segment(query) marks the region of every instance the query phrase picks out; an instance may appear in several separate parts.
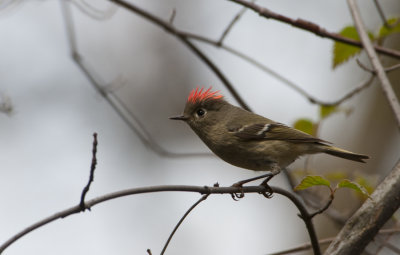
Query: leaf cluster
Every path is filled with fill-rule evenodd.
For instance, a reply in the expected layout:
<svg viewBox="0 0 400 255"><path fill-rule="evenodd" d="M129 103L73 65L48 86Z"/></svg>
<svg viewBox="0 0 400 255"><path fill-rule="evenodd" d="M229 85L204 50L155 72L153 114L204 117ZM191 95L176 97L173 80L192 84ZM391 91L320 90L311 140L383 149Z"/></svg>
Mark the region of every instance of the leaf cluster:
<svg viewBox="0 0 400 255"><path fill-rule="evenodd" d="M333 69L344 63L353 57L361 53L362 49L358 47L336 41L335 42L333 48L333 54L332 65ZM378 44L382 44L383 40L389 36L400 32L400 21L399 23L400 18L391 18L386 21L386 23L381 26L375 34L368 30L368 35L373 42ZM338 33L342 36L359 41L360 39L357 31L354 26L346 26Z"/></svg>

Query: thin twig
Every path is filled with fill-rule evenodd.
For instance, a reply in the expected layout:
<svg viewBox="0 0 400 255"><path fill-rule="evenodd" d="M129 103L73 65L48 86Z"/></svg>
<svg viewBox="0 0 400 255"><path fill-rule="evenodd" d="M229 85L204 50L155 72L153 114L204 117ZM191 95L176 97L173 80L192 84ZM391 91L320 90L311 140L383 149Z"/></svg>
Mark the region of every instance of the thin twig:
<svg viewBox="0 0 400 255"><path fill-rule="evenodd" d="M376 53L368 35L362 20L355 0L347 0L356 28L369 59L378 77L383 91L386 96L389 103L395 116L398 128L400 128L400 105L396 95L381 63Z"/></svg>
<svg viewBox="0 0 400 255"><path fill-rule="evenodd" d="M103 21L109 19L114 16L117 10L118 9L114 7L116 6L111 6L106 10L100 10L95 8L95 7L88 3L84 0L71 0L73 1L69 1L76 6L81 12L89 16L94 19Z"/></svg>
<svg viewBox="0 0 400 255"><path fill-rule="evenodd" d="M173 7L170 18L169 19L170 26L171 24L172 26L176 15L176 9L174 8Z"/></svg>
<svg viewBox="0 0 400 255"><path fill-rule="evenodd" d="M378 0L374 0L375 5L380 16L383 23L386 28L390 29L396 26L400 21L400 19L398 20L393 24L388 24L387 19L382 9L380 4L379 4Z"/></svg>
<svg viewBox="0 0 400 255"><path fill-rule="evenodd" d="M94 198L85 202L85 208L91 208L96 205L117 198L136 194L162 192L169 192L173 191L178 192L193 192L203 194L229 194L242 192L245 193L259 193L268 192L267 188L262 186L226 187L189 186L185 185L164 185L162 186L154 186L128 189L119 191ZM75 214L82 212L79 203L78 205L65 209L49 216L29 226L16 234L0 245L0 254L9 246L30 232L56 220ZM284 196L291 200L296 206L300 212L308 230L315 254L320 254L318 241L313 224L306 209L296 195L281 188L277 187L271 187L274 193Z"/></svg>
<svg viewBox="0 0 400 255"><path fill-rule="evenodd" d="M189 208L181 218L174 228L170 235L169 235L168 239L165 244L160 254L163 255L165 252L173 236L181 224L193 209L199 204L203 201L207 199L210 194L204 194L200 199Z"/></svg>
<svg viewBox="0 0 400 255"><path fill-rule="evenodd" d="M270 255L280 255L291 254L297 252L308 250L311 248L312 248L312 246L310 242L308 242L289 249L284 250L277 252L267 254ZM334 239L334 237L330 237L332 238L328 238L320 240L319 241L319 245L322 246L322 245L331 243Z"/></svg>
<svg viewBox="0 0 400 255"><path fill-rule="evenodd" d="M378 250L376 254L380 254L378 252L384 247L391 250L393 252L397 254L400 254L400 249L390 243L389 240L390 237L389 236L384 239L385 238L379 237L375 238L374 241L377 241L381 243L379 245L381 246Z"/></svg>
<svg viewBox="0 0 400 255"><path fill-rule="evenodd" d="M98 141L97 140L97 133L94 133L93 136L92 154L92 158L90 170L90 174L88 182L82 191L81 196L80 203L80 207L83 212L86 208L85 207L85 197L90 188L90 186L94 179L94 173L96 168L97 160L96 156L97 150ZM90 207L86 209L90 210Z"/></svg>
<svg viewBox="0 0 400 255"><path fill-rule="evenodd" d="M150 249L147 249L147 253L150 255L152 255L152 253Z"/></svg>
<svg viewBox="0 0 400 255"><path fill-rule="evenodd" d="M371 73L372 74L376 74L375 70L372 69L368 67L364 64L357 58L356 61L359 66L364 70ZM395 65L388 67L384 68L384 70L387 74L388 73L395 70L400 68L400 64L395 64Z"/></svg>
<svg viewBox="0 0 400 255"><path fill-rule="evenodd" d="M219 44L217 45L222 45L223 41L228 34L231 30L233 27L246 11L248 9L245 7L243 7L234 17L223 32L220 38L217 43Z"/></svg>
<svg viewBox="0 0 400 255"><path fill-rule="evenodd" d="M269 253L268 255L280 255L291 254L297 252L304 251L309 249L312 247L310 242L306 242L295 247L277 252L273 253ZM394 229L386 229L378 231L379 235L385 235L389 234L398 233L400 232L400 229L396 228ZM331 243L335 238L336 237L331 237L327 238L319 240L319 244L320 246Z"/></svg>
<svg viewBox="0 0 400 255"><path fill-rule="evenodd" d="M333 40L351 45L362 48L363 46L359 41L348 38L340 35L340 34L327 31L327 30L312 22L302 19L297 19L295 20L283 15L273 12L266 8L260 6L254 3L242 0L228 0L249 8L256 12L260 15L268 19L272 19L280 21L289 24L293 26L313 33L321 37L325 38L329 38ZM385 55L400 59L400 52L395 50L386 48L377 45L373 45L376 51Z"/></svg>
<svg viewBox="0 0 400 255"><path fill-rule="evenodd" d="M322 213L327 210L332 203L334 199L334 193L331 189L331 193L328 201L323 207L311 214L310 215L311 218L315 217L317 215Z"/></svg>

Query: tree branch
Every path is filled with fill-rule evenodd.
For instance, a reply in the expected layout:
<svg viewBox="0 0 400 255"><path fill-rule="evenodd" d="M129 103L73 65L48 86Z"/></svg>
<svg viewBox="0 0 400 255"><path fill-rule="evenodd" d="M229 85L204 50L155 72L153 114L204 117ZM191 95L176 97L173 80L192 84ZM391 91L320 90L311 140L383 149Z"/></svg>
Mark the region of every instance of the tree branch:
<svg viewBox="0 0 400 255"><path fill-rule="evenodd" d="M266 8L260 6L254 3L242 0L228 0L236 3L251 9L256 12L260 15L268 19L272 19L280 21L289 24L293 26L313 33L321 37L325 38L329 38L339 42L345 43L351 45L362 48L363 46L359 41L348 38L340 35L340 34L327 31L327 30L312 22L306 20L300 19L295 20L280 14L273 12ZM395 50L389 49L376 45L372 47L374 47L376 51L385 55L399 59L400 59L400 52Z"/></svg>
<svg viewBox="0 0 400 255"><path fill-rule="evenodd" d="M249 193L263 193L268 191L268 188L262 186L226 187L190 186L186 185L165 185L161 186L155 186L127 189L111 193L86 201L84 205L86 209L107 201L121 197L137 194L161 192L193 192L203 194L220 194ZM56 220L61 219L74 214L81 213L81 208L79 204L58 212L39 221L24 229L15 235L13 236L0 246L0 254L9 246L30 232ZM318 241L312 221L309 214L304 206L296 196L296 195L278 187L271 187L274 193L276 193L286 197L294 203L300 212L302 218L306 225L314 251L314 254L318 255L320 252Z"/></svg>
<svg viewBox="0 0 400 255"><path fill-rule="evenodd" d="M392 87L384 69L375 51L367 33L359 12L357 5L355 0L347 0L348 4L355 24L356 28L369 59L376 73L381 85L383 91L387 98L388 102L392 109L393 113L394 113L398 128L400 128L400 105L398 101L397 97Z"/></svg>

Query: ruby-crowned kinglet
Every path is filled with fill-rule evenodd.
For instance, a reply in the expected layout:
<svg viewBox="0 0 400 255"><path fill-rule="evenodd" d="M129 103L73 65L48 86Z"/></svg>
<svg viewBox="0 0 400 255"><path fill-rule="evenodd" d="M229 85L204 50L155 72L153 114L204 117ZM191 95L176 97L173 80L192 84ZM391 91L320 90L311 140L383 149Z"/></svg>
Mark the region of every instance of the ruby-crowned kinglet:
<svg viewBox="0 0 400 255"><path fill-rule="evenodd" d="M355 161L362 162L370 157L364 155L358 154L332 146L329 142L320 139L312 136L299 130L295 129L232 105L225 101L218 91L211 91L211 88L205 91L197 89L190 93L182 116L172 117L169 119L185 121L201 139L218 157L231 164L242 168L259 171L270 171L276 174L304 154L326 153L335 156Z"/></svg>

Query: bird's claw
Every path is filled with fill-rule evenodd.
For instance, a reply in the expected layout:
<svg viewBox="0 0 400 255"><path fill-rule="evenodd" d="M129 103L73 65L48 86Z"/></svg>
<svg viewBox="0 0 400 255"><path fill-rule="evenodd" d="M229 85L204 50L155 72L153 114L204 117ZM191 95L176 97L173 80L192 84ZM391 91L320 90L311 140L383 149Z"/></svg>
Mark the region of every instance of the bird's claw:
<svg viewBox="0 0 400 255"><path fill-rule="evenodd" d="M273 197L273 192L272 188L268 185L268 180L269 182L270 178L267 178L259 185L265 188L267 190L263 192L260 193L263 195L263 196L269 199Z"/></svg>
<svg viewBox="0 0 400 255"><path fill-rule="evenodd" d="M239 188L240 192L241 193L231 193L232 199L236 201L240 201L238 200L242 198L245 196L244 193L242 184L239 182L235 183L231 186L234 187Z"/></svg>

